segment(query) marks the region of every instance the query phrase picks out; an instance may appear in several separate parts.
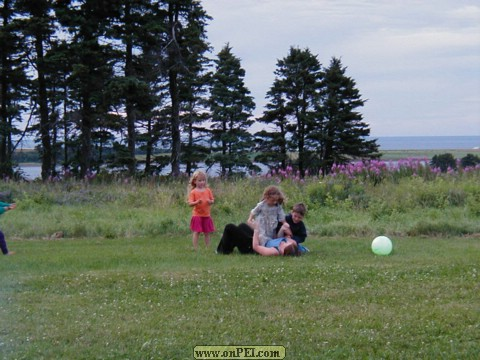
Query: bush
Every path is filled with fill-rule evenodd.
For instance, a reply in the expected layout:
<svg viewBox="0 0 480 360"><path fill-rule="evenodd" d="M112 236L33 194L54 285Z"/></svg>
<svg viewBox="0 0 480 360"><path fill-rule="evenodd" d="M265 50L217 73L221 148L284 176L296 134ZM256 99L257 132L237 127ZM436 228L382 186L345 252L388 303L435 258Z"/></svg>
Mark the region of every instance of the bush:
<svg viewBox="0 0 480 360"><path fill-rule="evenodd" d="M461 159L461 166L464 168L471 167L475 167L475 166L480 164L480 159L478 156L471 154L467 154L466 156Z"/></svg>
<svg viewBox="0 0 480 360"><path fill-rule="evenodd" d="M434 155L430 163L431 167L439 168L442 172L446 172L450 169L456 169L456 161L452 154L450 153L444 153L446 154Z"/></svg>

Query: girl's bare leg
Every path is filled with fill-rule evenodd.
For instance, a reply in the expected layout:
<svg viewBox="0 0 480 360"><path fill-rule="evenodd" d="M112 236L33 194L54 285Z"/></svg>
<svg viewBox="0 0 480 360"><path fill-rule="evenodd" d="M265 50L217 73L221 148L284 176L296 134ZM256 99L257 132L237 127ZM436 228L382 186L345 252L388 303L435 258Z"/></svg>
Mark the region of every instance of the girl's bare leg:
<svg viewBox="0 0 480 360"><path fill-rule="evenodd" d="M192 242L194 250L198 250L198 245L199 233L197 232L193 232L192 238Z"/></svg>
<svg viewBox="0 0 480 360"><path fill-rule="evenodd" d="M209 247L210 245L210 233L205 233L205 243L206 247Z"/></svg>

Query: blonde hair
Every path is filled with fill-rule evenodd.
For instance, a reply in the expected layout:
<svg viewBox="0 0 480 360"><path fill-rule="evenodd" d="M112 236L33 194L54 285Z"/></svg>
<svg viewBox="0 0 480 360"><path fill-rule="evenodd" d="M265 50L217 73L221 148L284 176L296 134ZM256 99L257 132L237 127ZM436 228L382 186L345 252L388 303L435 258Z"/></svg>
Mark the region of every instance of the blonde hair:
<svg viewBox="0 0 480 360"><path fill-rule="evenodd" d="M266 187L263 193L263 198L264 200L271 196L279 195L278 201L278 205L282 205L285 199L284 195L278 186L271 185L267 187Z"/></svg>
<svg viewBox="0 0 480 360"><path fill-rule="evenodd" d="M204 177L206 182L206 187L207 185L207 175L205 171L201 170L196 170L192 175L189 181L189 190L192 190L196 188L197 177L202 176Z"/></svg>

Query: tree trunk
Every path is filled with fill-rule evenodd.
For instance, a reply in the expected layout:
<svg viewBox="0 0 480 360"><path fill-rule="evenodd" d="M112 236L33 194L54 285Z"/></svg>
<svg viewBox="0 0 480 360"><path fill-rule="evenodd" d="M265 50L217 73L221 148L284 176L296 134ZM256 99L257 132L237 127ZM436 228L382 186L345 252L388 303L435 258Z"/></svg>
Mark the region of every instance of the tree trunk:
<svg viewBox="0 0 480 360"><path fill-rule="evenodd" d="M47 88L45 77L45 72L43 48L43 37L41 34L37 34L35 38L35 45L37 56L38 91L39 97L40 125L40 133L42 148L42 166L41 175L43 181L47 180L52 173L52 152L49 115L48 106Z"/></svg>
<svg viewBox="0 0 480 360"><path fill-rule="evenodd" d="M154 137L153 136L152 121L150 118L147 122L147 135L146 150L145 165L144 174L148 176L149 175L151 175L151 165L153 150L153 142Z"/></svg>
<svg viewBox="0 0 480 360"><path fill-rule="evenodd" d="M81 155L79 160L80 164L80 176L83 177L88 174L91 169L91 163L92 153L91 149L92 143L92 112L90 103L87 100L89 95L85 94L83 96L83 106L81 114L81 138L82 136L81 145Z"/></svg>
<svg viewBox="0 0 480 360"><path fill-rule="evenodd" d="M1 95L0 114L0 178L13 175L12 161L9 149L11 126L7 108L11 105L8 96L8 92L9 86L7 76L7 72L11 72L11 67L8 60L7 52L2 50L1 52L1 59L0 86ZM10 11L10 1L5 0L2 14L3 16L3 27L10 23L8 15Z"/></svg>
<svg viewBox="0 0 480 360"><path fill-rule="evenodd" d="M127 129L128 136L127 141L127 146L129 155L128 170L131 176L135 175L136 169L136 159L135 155L136 141L136 133L135 129L136 117L136 111L130 96L127 93L126 100L126 107ZM134 76L133 61L133 43L132 37L128 30L130 27L128 20L130 16L130 6L129 2L126 2L125 11L126 27L127 31L126 38L126 58L125 75L127 78Z"/></svg>
<svg viewBox="0 0 480 360"><path fill-rule="evenodd" d="M181 143L180 130L179 107L179 99L177 79L177 72L174 70L170 70L169 81L169 86L172 106L171 107L171 133L172 137L171 170L171 175L174 177L178 177L180 174L180 159Z"/></svg>
<svg viewBox="0 0 480 360"><path fill-rule="evenodd" d="M169 17L169 26L171 33L171 39L172 43L168 49L170 61L169 80L169 89L171 100L171 134L172 138L171 161L171 175L177 178L180 174L180 159L181 145L180 122L180 118L179 114L180 110L180 102L178 84L178 71L177 69L179 61L177 34L178 19L179 15L178 13L177 4L169 2L169 7L168 11Z"/></svg>

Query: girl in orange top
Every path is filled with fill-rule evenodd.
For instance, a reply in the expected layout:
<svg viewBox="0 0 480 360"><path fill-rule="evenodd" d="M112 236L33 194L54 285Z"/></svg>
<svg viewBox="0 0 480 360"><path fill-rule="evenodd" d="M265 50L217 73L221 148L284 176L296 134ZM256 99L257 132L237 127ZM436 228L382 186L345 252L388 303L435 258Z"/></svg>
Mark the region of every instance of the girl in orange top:
<svg viewBox="0 0 480 360"><path fill-rule="evenodd" d="M193 233L192 241L194 249L198 251L198 241L200 233L204 233L206 246L208 247L210 243L210 233L215 231L213 221L210 215L210 209L214 201L213 193L207 185L207 176L205 172L201 170L196 170L193 174L189 182L189 193L188 202L189 206L193 207L190 228Z"/></svg>

